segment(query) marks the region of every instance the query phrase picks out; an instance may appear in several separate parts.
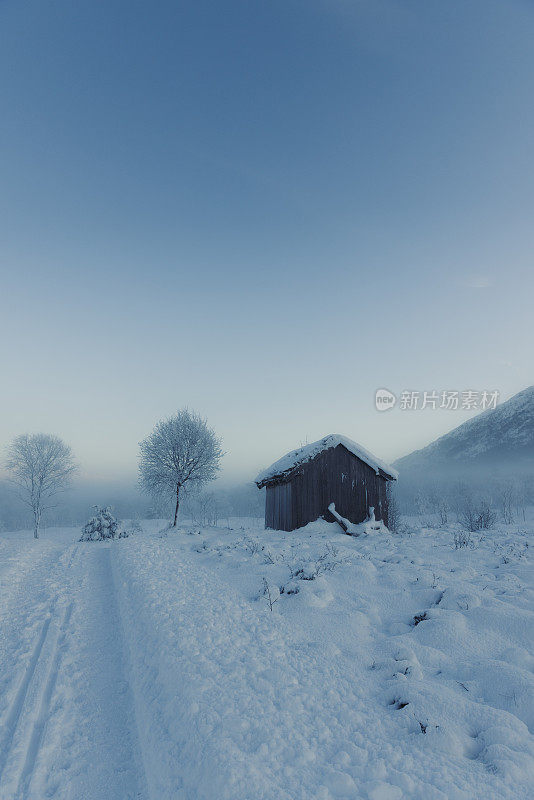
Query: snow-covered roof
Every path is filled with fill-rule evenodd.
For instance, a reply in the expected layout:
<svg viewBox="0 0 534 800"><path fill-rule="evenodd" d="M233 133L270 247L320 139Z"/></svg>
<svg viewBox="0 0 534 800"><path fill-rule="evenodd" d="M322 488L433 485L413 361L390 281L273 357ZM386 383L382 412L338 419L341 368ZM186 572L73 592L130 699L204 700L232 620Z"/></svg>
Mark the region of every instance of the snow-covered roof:
<svg viewBox="0 0 534 800"><path fill-rule="evenodd" d="M347 437L339 434L331 434L315 442L301 447L286 454L257 476L255 482L259 485L274 478L288 473L297 466L312 459L324 450L335 447L341 444L350 452L372 468L377 474L381 471L395 481L398 477L398 472L392 467L375 456L363 447Z"/></svg>

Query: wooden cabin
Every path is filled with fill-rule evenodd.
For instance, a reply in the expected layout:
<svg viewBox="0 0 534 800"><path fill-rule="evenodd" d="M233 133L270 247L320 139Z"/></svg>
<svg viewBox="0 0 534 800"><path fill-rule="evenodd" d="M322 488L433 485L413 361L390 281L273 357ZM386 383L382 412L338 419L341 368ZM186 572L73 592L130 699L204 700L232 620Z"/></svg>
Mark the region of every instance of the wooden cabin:
<svg viewBox="0 0 534 800"><path fill-rule="evenodd" d="M304 446L287 454L257 476L256 481L258 488L266 487L265 528L291 531L321 517L329 521L335 520L327 508L334 502L336 512L354 524L368 519L370 508L374 507L375 518L388 526L386 486L387 482L398 479L397 472L357 443L344 436L332 434L316 442Z"/></svg>

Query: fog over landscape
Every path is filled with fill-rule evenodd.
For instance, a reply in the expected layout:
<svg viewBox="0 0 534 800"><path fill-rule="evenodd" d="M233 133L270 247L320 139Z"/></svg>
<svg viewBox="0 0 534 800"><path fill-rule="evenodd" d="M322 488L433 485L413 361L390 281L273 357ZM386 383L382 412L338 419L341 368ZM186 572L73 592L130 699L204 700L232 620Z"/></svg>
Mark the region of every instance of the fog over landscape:
<svg viewBox="0 0 534 800"><path fill-rule="evenodd" d="M534 123L530 13L525 3L379 4L275 4L259 9L236 3L227 8L162 2L146 26L139 5L115 2L88 12L60 1L53 15L41 4L3 4L0 57L6 113L0 135L2 154L2 408L0 438L4 443L25 430L56 433L71 445L81 466L80 480L136 481L138 444L157 421L188 405L207 417L226 443L222 476L243 483L286 450L334 431L344 432L393 461L462 423L473 412L375 413L374 390L498 390L503 401L532 383L530 300L533 291L532 172L529 131Z"/></svg>
<svg viewBox="0 0 534 800"><path fill-rule="evenodd" d="M0 14L0 800L531 800L534 794L534 161L534 5L524 0L155 0L3 1Z"/></svg>

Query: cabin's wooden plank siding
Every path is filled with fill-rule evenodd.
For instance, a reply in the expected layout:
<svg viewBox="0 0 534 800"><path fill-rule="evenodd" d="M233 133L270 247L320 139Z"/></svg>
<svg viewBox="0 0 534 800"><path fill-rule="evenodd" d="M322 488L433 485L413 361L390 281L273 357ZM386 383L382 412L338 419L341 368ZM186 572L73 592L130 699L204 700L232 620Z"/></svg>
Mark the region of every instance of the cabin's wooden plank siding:
<svg viewBox="0 0 534 800"><path fill-rule="evenodd" d="M268 487L266 491L265 502L265 528L274 528L275 519L273 505L274 493L272 490L273 487Z"/></svg>
<svg viewBox="0 0 534 800"><path fill-rule="evenodd" d="M370 507L374 507L376 519L382 519L387 524L386 480L342 446L342 445L320 452L313 460L301 465L282 483L267 485L265 527L289 531L302 526L321 516L333 520L328 511L328 505L334 501L337 512L355 524L367 518Z"/></svg>
<svg viewBox="0 0 534 800"><path fill-rule="evenodd" d="M291 503L292 487L290 482L268 486L266 494L266 504L265 527L280 530L285 530L289 531L293 529Z"/></svg>

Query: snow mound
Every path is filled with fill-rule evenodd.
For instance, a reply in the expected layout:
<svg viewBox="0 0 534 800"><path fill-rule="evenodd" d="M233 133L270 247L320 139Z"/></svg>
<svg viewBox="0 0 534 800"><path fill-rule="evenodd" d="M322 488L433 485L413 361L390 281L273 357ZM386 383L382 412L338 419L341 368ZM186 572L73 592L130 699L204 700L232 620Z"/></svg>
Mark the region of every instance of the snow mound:
<svg viewBox="0 0 534 800"><path fill-rule="evenodd" d="M374 506L369 509L369 518L360 523L356 524L352 523L347 519L343 517L336 511L334 502L328 506L328 509L348 535L354 536L367 535L378 531L382 533L390 533L388 529L381 520L375 520Z"/></svg>

